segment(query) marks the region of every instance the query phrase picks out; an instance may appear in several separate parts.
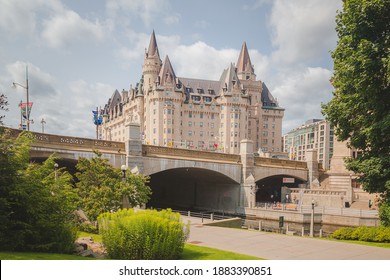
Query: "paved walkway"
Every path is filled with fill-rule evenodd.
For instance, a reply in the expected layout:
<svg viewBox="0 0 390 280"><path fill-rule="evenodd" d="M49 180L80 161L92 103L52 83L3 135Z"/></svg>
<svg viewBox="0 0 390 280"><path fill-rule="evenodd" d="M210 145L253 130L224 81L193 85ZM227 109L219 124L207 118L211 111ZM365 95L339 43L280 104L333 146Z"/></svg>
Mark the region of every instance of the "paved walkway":
<svg viewBox="0 0 390 280"><path fill-rule="evenodd" d="M291 236L252 230L245 230L206 226L202 226L201 219L190 217L183 217L183 221L191 220L190 235L187 242L203 246L225 250L272 260L390 260L390 249L326 240L315 238Z"/></svg>

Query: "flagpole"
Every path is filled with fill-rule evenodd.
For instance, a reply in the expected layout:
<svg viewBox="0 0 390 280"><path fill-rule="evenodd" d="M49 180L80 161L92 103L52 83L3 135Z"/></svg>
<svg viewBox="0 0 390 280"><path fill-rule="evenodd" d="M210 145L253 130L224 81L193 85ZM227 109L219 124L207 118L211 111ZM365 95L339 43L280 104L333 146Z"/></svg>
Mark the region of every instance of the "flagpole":
<svg viewBox="0 0 390 280"><path fill-rule="evenodd" d="M26 96L27 102L26 114L27 116L27 131L30 131L30 121L29 117L30 119L29 113L30 115L29 108L29 92L28 75L28 65L26 65L26 92L27 98Z"/></svg>
<svg viewBox="0 0 390 280"><path fill-rule="evenodd" d="M23 118L22 105L23 103L21 99L19 106L20 108L20 129L23 129Z"/></svg>
<svg viewBox="0 0 390 280"><path fill-rule="evenodd" d="M98 136L98 128L99 122L98 124L98 120L97 118L96 125L96 139L98 140L99 139ZM96 111L97 117L98 119L98 107L96 107Z"/></svg>

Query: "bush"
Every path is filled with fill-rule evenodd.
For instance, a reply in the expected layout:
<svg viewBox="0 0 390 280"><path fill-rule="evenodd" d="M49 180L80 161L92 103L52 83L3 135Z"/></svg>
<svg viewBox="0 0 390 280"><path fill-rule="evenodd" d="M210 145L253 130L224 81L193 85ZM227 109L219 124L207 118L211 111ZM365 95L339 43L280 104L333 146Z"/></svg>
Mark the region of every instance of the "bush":
<svg viewBox="0 0 390 280"><path fill-rule="evenodd" d="M185 241L187 240L189 232L189 225L184 226L180 219L179 213L173 213L170 209L161 211L149 210L136 212L132 209L124 209L114 213L105 213L99 216L98 220L99 226L99 232L101 233L108 257L114 259L150 260L157 259L176 259L180 257L182 253Z"/></svg>
<svg viewBox="0 0 390 280"><path fill-rule="evenodd" d="M381 226L379 227L370 227L362 226L355 228L342 228L334 232L330 237L333 238L343 240L355 240L371 242L390 242L390 228Z"/></svg>
<svg viewBox="0 0 390 280"><path fill-rule="evenodd" d="M0 127L0 238L0 251L34 251L64 253L68 253L73 251L76 234L76 227L73 213L75 206L70 199L75 197L71 183L72 176L62 168L54 169L56 157L51 156L41 164L30 163L30 146L32 135L28 133L23 132L15 139L10 131L3 131Z"/></svg>
<svg viewBox="0 0 390 280"><path fill-rule="evenodd" d="M379 208L379 216L381 223L381 225L386 227L390 227L390 204L388 203L381 203L380 207Z"/></svg>

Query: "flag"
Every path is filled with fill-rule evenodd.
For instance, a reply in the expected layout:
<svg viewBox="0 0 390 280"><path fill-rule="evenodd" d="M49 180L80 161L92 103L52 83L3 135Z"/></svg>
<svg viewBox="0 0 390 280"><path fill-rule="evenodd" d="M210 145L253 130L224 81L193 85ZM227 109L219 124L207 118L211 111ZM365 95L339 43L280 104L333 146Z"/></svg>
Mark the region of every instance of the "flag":
<svg viewBox="0 0 390 280"><path fill-rule="evenodd" d="M103 122L103 111L101 110L94 110L96 111L92 111L93 115L93 120L95 125L101 125Z"/></svg>
<svg viewBox="0 0 390 280"><path fill-rule="evenodd" d="M20 104L21 110L22 115L24 119L27 119L27 111L28 113L28 118L29 118L33 104L33 102L29 102L27 107L27 103L22 103ZM28 106L28 110L27 108Z"/></svg>

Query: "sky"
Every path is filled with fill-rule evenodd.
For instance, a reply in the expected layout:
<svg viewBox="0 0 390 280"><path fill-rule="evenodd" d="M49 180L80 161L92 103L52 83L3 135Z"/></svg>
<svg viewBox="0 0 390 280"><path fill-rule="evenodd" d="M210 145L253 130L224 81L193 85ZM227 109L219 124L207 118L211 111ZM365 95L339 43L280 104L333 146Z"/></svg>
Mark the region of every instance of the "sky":
<svg viewBox="0 0 390 280"><path fill-rule="evenodd" d="M96 129L93 123L92 109L103 107L116 89L120 91L136 84L141 77L144 53L149 44L151 32L155 31L161 59L168 55L177 76L191 78L218 80L225 69L237 61L241 47L245 40L258 79L264 82L285 112L283 123L283 134L313 118L322 118L321 103L327 103L332 97L332 87L329 82L333 67L331 52L336 47L335 16L342 7L341 0L212 0L82 0L0 0L0 92L7 96L9 112L0 112L5 117L3 121L6 126L17 128L20 122L20 101L26 102L26 91L22 86L11 87L13 82L26 86L26 66L28 70L29 101L34 103L30 117L35 122L29 127L33 131L42 132L41 120L45 119L44 132L48 133L82 137L95 137Z"/></svg>

